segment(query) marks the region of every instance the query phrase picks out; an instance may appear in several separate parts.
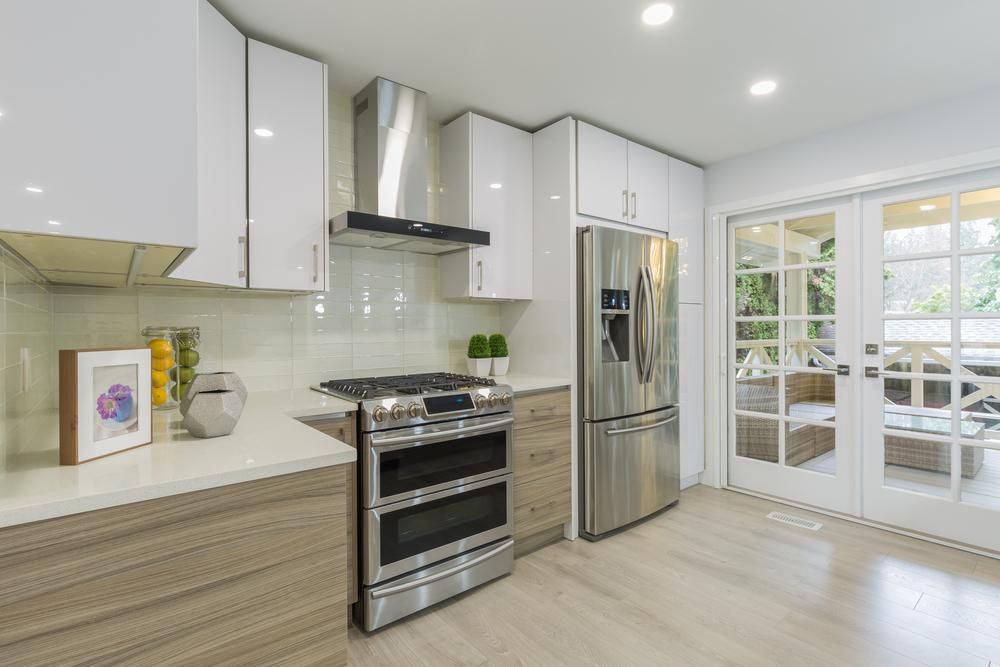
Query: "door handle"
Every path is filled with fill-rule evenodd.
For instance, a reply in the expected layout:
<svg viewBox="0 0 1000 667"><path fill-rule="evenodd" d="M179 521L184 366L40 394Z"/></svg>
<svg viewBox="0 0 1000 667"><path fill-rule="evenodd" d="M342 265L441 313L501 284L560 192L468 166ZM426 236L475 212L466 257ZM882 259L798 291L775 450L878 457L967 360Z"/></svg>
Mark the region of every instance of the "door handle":
<svg viewBox="0 0 1000 667"><path fill-rule="evenodd" d="M887 374L886 372L881 370L876 366L865 366L865 378L878 378L886 376Z"/></svg>
<svg viewBox="0 0 1000 667"><path fill-rule="evenodd" d="M606 435L609 436L639 432L654 429L670 423L677 420L677 415L664 420L651 424L621 429L610 429L606 431Z"/></svg>
<svg viewBox="0 0 1000 667"><path fill-rule="evenodd" d="M832 373L841 376L850 376L850 366L846 364L838 364L836 368L826 368L818 369L823 372L828 373Z"/></svg>
<svg viewBox="0 0 1000 667"><path fill-rule="evenodd" d="M647 364L647 373L646 382L651 382L653 373L653 362L657 352L659 332L659 313L658 308L653 291L653 283L651 271L647 265L643 267L646 284L646 299L650 320L647 326L648 341Z"/></svg>
<svg viewBox="0 0 1000 667"><path fill-rule="evenodd" d="M313 255L313 272L312 283L318 283L319 265L319 245L314 243L312 247Z"/></svg>
<svg viewBox="0 0 1000 667"><path fill-rule="evenodd" d="M512 548L514 544L513 540L508 540L499 546L466 562L424 578L379 590L371 591L372 598L377 599L401 593L424 586L469 569L498 555L508 549Z"/></svg>
<svg viewBox="0 0 1000 667"><path fill-rule="evenodd" d="M478 270L478 282L477 291L482 291L483 287L483 260L479 260L476 262Z"/></svg>
<svg viewBox="0 0 1000 667"><path fill-rule="evenodd" d="M628 194L628 190L626 189L622 191L623 201L623 210L622 217L627 219L629 211Z"/></svg>
<svg viewBox="0 0 1000 667"><path fill-rule="evenodd" d="M238 278L246 278L247 272L246 266L247 258L247 237L242 235L238 237L239 263Z"/></svg>
<svg viewBox="0 0 1000 667"><path fill-rule="evenodd" d="M637 217L637 207L636 203L637 199L637 195L634 191L631 194L631 218L634 219Z"/></svg>

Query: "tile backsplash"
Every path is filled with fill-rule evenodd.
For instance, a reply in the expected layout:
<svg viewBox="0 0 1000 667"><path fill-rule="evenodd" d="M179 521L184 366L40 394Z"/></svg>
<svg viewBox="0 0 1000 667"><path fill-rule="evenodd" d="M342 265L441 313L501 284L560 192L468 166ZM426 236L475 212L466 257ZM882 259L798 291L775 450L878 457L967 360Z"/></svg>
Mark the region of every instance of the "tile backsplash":
<svg viewBox="0 0 1000 667"><path fill-rule="evenodd" d="M467 338L474 332L490 333L499 330L499 305L450 303L440 299L437 259L433 256L391 251L331 246L329 291L305 296L186 288L156 288L118 289L56 287L53 296L54 344L57 349L142 344L140 330L147 325L200 326L201 334L201 371L228 370L240 374L251 390L303 387L327 378L464 369Z"/></svg>

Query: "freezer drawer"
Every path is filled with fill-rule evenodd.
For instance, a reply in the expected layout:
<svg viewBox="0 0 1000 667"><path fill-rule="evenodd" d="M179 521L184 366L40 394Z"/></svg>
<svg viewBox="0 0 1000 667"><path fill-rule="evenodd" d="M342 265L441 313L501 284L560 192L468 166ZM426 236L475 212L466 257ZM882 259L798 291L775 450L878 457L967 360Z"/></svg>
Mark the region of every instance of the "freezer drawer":
<svg viewBox="0 0 1000 667"><path fill-rule="evenodd" d="M584 537L594 537L626 525L651 514L680 499L678 408L674 408L616 420L583 423L584 449L581 491L583 495L584 523Z"/></svg>

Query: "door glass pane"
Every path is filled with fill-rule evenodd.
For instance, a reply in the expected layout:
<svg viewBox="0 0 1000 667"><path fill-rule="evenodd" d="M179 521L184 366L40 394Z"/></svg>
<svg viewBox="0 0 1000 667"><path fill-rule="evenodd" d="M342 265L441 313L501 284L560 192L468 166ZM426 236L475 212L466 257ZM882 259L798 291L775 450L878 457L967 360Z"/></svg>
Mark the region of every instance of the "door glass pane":
<svg viewBox="0 0 1000 667"><path fill-rule="evenodd" d="M836 375L821 373L792 373L785 373L785 398L786 414L793 417L818 421L828 421L832 423L835 417L836 381Z"/></svg>
<svg viewBox="0 0 1000 667"><path fill-rule="evenodd" d="M836 368L836 352L835 348L836 328L834 321L822 320L814 320L804 321L786 321L786 348L785 361L786 365L795 367Z"/></svg>
<svg viewBox="0 0 1000 667"><path fill-rule="evenodd" d="M745 371L750 374L736 378L735 395L735 409L770 414L777 414L779 409L778 404L779 395L777 374L769 371Z"/></svg>
<svg viewBox="0 0 1000 667"><path fill-rule="evenodd" d="M785 465L805 469L830 475L836 475L836 455L835 442L836 430L831 427L824 427L790 421L786 423L785 442Z"/></svg>
<svg viewBox="0 0 1000 667"><path fill-rule="evenodd" d="M902 435L884 435L884 482L885 486L945 497L950 496L951 444L920 440Z"/></svg>
<svg viewBox="0 0 1000 667"><path fill-rule="evenodd" d="M959 212L960 220L960 244L962 248L972 248L996 246L1000 246L1000 187L986 189L960 194Z"/></svg>
<svg viewBox="0 0 1000 667"><path fill-rule="evenodd" d="M883 208L883 248L885 256L917 254L927 252L948 252L951 248L951 196L942 196L888 205Z"/></svg>
<svg viewBox="0 0 1000 667"><path fill-rule="evenodd" d="M944 258L891 262L884 263L884 275L883 294L884 312L888 314L905 313L945 313L951 311L951 258Z"/></svg>
<svg viewBox="0 0 1000 667"><path fill-rule="evenodd" d="M888 428L918 432L932 435L951 436L951 381L937 381L917 379L884 378L884 426Z"/></svg>
<svg viewBox="0 0 1000 667"><path fill-rule="evenodd" d="M764 267L775 266L779 265L778 248L779 242L778 225L776 222L737 228L735 230L735 266L737 270Z"/></svg>
<svg viewBox="0 0 1000 667"><path fill-rule="evenodd" d="M962 319L960 326L961 337L960 358L963 375L1000 377L1000 319Z"/></svg>
<svg viewBox="0 0 1000 667"><path fill-rule="evenodd" d="M961 501L993 509L1000 510L1000 451L996 450L969 446L962 446L961 463L962 467L961 478Z"/></svg>
<svg viewBox="0 0 1000 667"><path fill-rule="evenodd" d="M967 439L1000 441L1000 382L993 383L965 378L961 383L961 436ZM998 378L992 378L995 382Z"/></svg>
<svg viewBox="0 0 1000 667"><path fill-rule="evenodd" d="M963 312L1000 312L1000 252L987 254L964 256L960 258L961 272L961 308Z"/></svg>
<svg viewBox="0 0 1000 667"><path fill-rule="evenodd" d="M768 365L777 365L780 360L778 353L779 322L772 321L770 322L737 322L735 326L736 330L736 363L741 364Z"/></svg>
<svg viewBox="0 0 1000 667"><path fill-rule="evenodd" d="M884 368L891 371L904 372L939 373L946 374L950 373L951 357L951 320L884 320Z"/></svg>
<svg viewBox="0 0 1000 667"><path fill-rule="evenodd" d="M785 291L786 315L831 315L836 313L836 307L835 299L836 291L835 273L833 269L820 268L816 269L795 269L786 271Z"/></svg>
<svg viewBox="0 0 1000 667"><path fill-rule="evenodd" d="M735 430L736 456L775 463L778 461L778 439L780 422L775 419L735 415Z"/></svg>
<svg viewBox="0 0 1000 667"><path fill-rule="evenodd" d="M742 317L778 316L778 273L756 273L739 275L735 276L735 316Z"/></svg>
<svg viewBox="0 0 1000 667"><path fill-rule="evenodd" d="M785 221L785 264L789 265L818 262L833 262L836 257L835 228L835 214L828 214Z"/></svg>

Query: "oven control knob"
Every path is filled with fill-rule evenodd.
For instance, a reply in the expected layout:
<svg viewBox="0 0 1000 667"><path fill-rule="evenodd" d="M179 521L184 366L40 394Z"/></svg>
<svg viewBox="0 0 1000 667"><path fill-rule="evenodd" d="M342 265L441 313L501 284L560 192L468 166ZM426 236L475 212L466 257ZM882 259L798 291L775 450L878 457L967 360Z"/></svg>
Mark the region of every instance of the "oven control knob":
<svg viewBox="0 0 1000 667"><path fill-rule="evenodd" d="M373 420L378 423L385 421L388 415L388 411L384 406L379 405L374 408L371 415Z"/></svg>
<svg viewBox="0 0 1000 667"><path fill-rule="evenodd" d="M419 418L422 414L422 409L420 404L416 402L411 402L408 407L408 413L411 418Z"/></svg>
<svg viewBox="0 0 1000 667"><path fill-rule="evenodd" d="M398 420L404 417L404 409L402 405L397 403L392 406L390 410L390 414L393 420Z"/></svg>
<svg viewBox="0 0 1000 667"><path fill-rule="evenodd" d="M495 394L491 392L488 399L488 403L490 408L496 407L499 401L499 397Z"/></svg>
<svg viewBox="0 0 1000 667"><path fill-rule="evenodd" d="M485 408L487 401L486 397L482 395L477 395L474 400L475 404L478 409L482 409Z"/></svg>
<svg viewBox="0 0 1000 667"><path fill-rule="evenodd" d="M502 405L507 406L511 405L512 397L509 393L505 393L501 395L501 401Z"/></svg>

